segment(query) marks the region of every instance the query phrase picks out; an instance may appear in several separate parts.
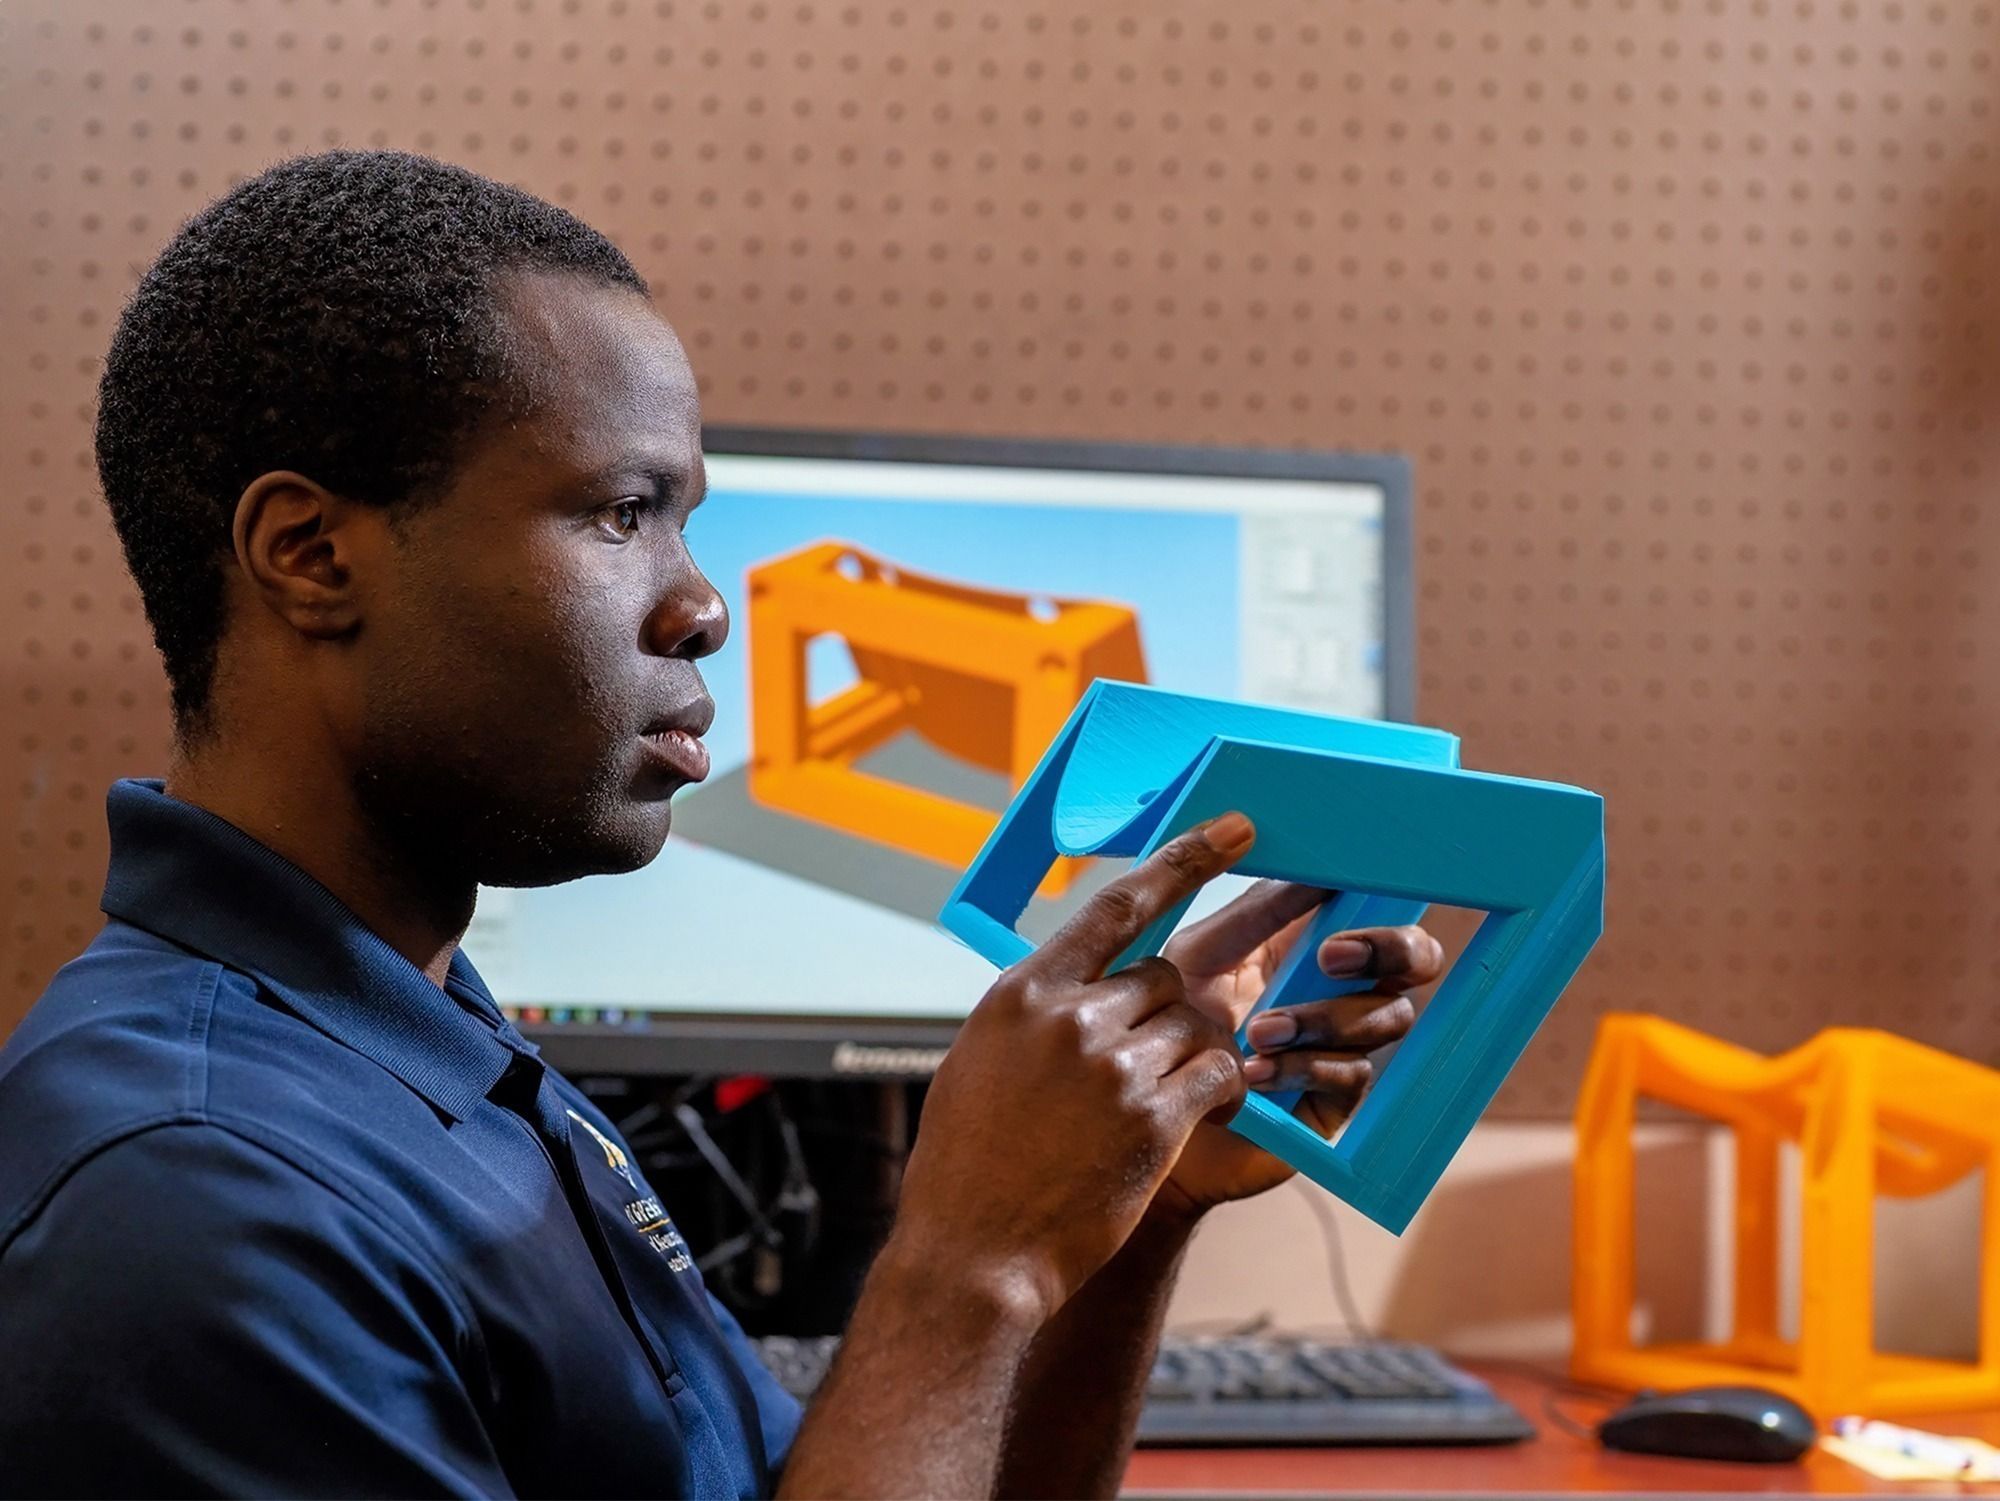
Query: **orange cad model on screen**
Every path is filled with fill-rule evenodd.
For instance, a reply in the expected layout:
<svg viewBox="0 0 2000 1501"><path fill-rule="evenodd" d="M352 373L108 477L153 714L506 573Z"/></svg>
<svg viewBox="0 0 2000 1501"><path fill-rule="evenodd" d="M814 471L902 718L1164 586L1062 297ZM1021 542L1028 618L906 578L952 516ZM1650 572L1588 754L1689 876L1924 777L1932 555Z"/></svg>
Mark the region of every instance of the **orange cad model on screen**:
<svg viewBox="0 0 2000 1501"><path fill-rule="evenodd" d="M1010 792L1022 784L1089 685L1099 677L1145 682L1146 666L1136 613L1122 604L1004 592L915 573L843 542L824 540L748 570L751 731L750 794L757 802L957 869L974 859L993 829L998 812L862 771L855 763L908 729L948 756L1007 777ZM810 702L806 649L814 639L828 634L845 640L860 681L820 703ZM1088 862L1066 858L1053 868L1038 894L1059 896Z"/></svg>

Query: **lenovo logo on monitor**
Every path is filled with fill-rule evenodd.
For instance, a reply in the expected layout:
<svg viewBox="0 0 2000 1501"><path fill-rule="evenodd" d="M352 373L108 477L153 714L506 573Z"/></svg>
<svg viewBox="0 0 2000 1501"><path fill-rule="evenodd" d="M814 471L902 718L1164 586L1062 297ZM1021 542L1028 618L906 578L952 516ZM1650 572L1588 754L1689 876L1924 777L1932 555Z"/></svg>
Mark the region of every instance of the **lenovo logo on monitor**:
<svg viewBox="0 0 2000 1501"><path fill-rule="evenodd" d="M832 1057L832 1071L840 1075L889 1076L926 1076L934 1073L946 1055L945 1048L874 1046L844 1040L835 1047Z"/></svg>

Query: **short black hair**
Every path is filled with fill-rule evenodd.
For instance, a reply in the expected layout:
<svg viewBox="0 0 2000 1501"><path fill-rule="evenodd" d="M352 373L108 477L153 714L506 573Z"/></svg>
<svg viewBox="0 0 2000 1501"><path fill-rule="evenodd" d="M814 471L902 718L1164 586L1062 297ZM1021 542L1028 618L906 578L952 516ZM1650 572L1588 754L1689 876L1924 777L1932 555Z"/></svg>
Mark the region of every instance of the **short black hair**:
<svg viewBox="0 0 2000 1501"><path fill-rule="evenodd" d="M286 160L238 185L184 224L136 286L114 333L100 385L95 450L104 494L168 674L177 733L186 741L205 727L224 613L224 570L237 498L258 474L291 468L350 499L391 507L420 505L444 489L465 437L517 393L491 287L498 273L520 269L575 273L647 294L647 284L609 240L560 207L462 168L405 152L340 150Z"/></svg>

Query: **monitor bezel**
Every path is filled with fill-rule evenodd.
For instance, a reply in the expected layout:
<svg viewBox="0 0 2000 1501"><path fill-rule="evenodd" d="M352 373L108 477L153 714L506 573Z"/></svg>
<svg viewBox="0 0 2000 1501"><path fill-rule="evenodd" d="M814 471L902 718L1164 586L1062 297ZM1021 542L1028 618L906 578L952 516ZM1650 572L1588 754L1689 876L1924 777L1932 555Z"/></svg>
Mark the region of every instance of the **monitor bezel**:
<svg viewBox="0 0 2000 1501"><path fill-rule="evenodd" d="M1408 722L1415 718L1415 564L1412 506L1413 470L1407 456L1334 450L1275 449L715 424L703 427L704 454L1350 483L1377 487L1384 497L1383 664L1386 719ZM566 1073L636 1075L756 1074L800 1078L910 1079L926 1076L961 1024L956 1019L792 1014L745 1010L645 1011L643 1026L588 1023L522 1025L521 1030Z"/></svg>

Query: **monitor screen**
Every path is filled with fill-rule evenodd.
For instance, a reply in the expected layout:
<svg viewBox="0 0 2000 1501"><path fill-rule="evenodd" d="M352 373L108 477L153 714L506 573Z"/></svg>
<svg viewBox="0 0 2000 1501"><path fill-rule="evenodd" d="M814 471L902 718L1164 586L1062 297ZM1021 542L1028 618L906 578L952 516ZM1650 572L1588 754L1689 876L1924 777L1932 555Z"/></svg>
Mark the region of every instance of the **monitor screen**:
<svg viewBox="0 0 2000 1501"><path fill-rule="evenodd" d="M594 1068L639 1056L616 1045L692 1023L711 1044L798 1031L824 1040L872 1022L950 1026L993 981L991 967L934 925L942 901L1089 682L1099 676L1360 717L1408 717L1410 685L1408 469L1400 460L1374 457L710 429L706 435L708 496L687 527L689 550L726 600L733 624L725 646L701 664L716 704L707 780L677 793L667 848L647 869L537 890L484 890L465 948L503 1005L544 1042L590 1036ZM1050 931L1113 872L1102 862L1075 862L1047 881L1021 924L1031 938Z"/></svg>

